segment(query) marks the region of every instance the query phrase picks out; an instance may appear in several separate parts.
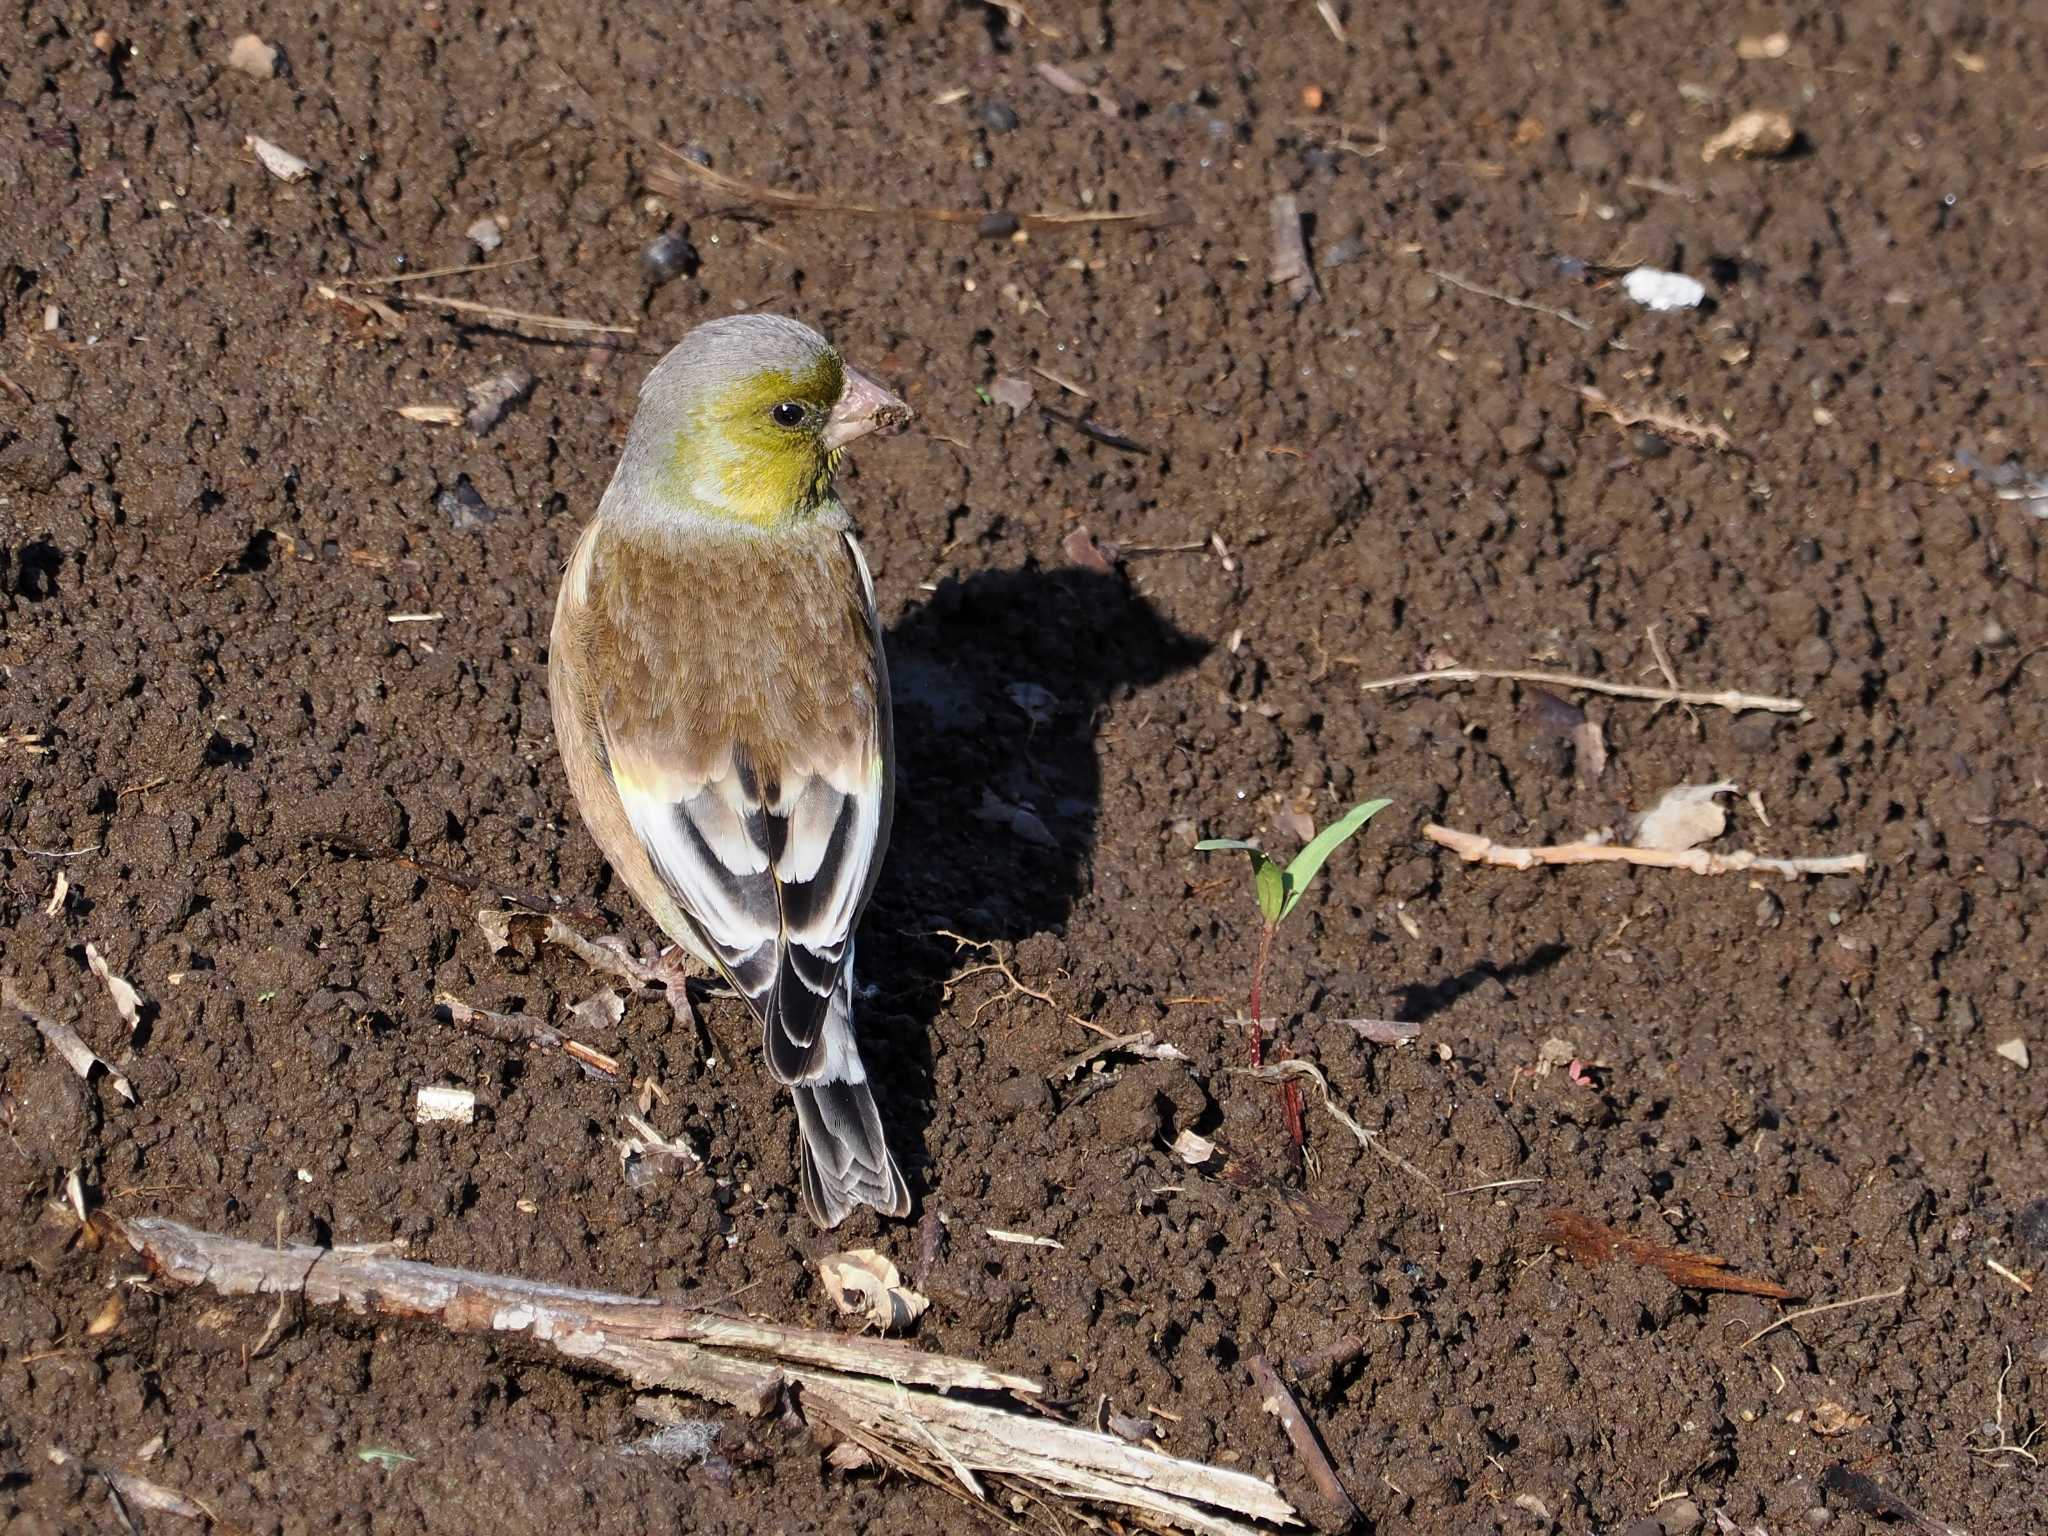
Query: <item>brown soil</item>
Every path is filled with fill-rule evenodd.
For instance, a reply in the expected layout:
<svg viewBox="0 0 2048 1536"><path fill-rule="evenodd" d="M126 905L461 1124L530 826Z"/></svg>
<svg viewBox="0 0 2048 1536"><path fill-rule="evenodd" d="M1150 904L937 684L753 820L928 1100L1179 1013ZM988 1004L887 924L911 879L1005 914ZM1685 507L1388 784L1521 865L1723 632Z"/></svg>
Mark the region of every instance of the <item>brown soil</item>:
<svg viewBox="0 0 2048 1536"><path fill-rule="evenodd" d="M262 6L207 17L115 2L15 6L0 59L0 946L22 992L118 1063L138 1102L77 1080L17 1013L0 1022L0 1521L22 1532L116 1529L102 1486L47 1459L53 1444L190 1492L236 1531L925 1531L957 1506L922 1486L834 1472L798 1431L726 1418L724 1467L628 1459L630 1393L483 1341L315 1315L251 1360L270 1308L128 1288L111 1331L88 1333L123 1266L51 1212L71 1168L105 1208L308 1242L409 1238L415 1256L829 1323L813 1257L873 1241L916 1267L919 1229L858 1219L827 1243L793 1209L791 1122L732 1003L708 1009L717 1063L645 996L604 1044L667 1092L652 1119L705 1154L706 1172L629 1187L614 1144L631 1094L449 1027L434 993L556 1017L597 984L564 955L490 955L469 893L376 849L498 888L557 892L645 942L570 808L549 737L543 654L556 571L610 471L641 373L695 320L749 304L802 314L917 403L924 434L862 448L846 482L891 624L904 756L897 841L861 940L869 1048L893 1136L944 1231L921 1341L1044 1377L1073 1415L1152 1415L1177 1454L1238 1458L1328 1517L1245 1370L1360 1336L1363 1354L1296 1379L1345 1483L1378 1530L1713 1528L1714 1512L1776 1532L1865 1520L1819 1482L1838 1461L1979 1536L2038 1523L2043 1473L1989 1446L2000 1371L2008 1439L2048 1418L2048 1321L2014 1281L2048 1270L2048 1080L1994 1049L2043 1032L2043 527L1944 460L2047 462L2043 41L2018 4L1819 6L1720 20L1568 0L1549 17L1348 4L1348 48L1306 6L984 5L609 7ZM1311 1115L1312 1205L1183 1170L1164 1142L1191 1125L1285 1175L1274 1091L1234 1077L1254 915L1242 864L1193 854L1194 835L1266 836L1376 793L1395 800L1289 924L1266 995L1353 1113L1428 1183ZM1428 818L1529 842L1609 824L1671 783L1726 777L1760 793L1721 846L1874 856L1869 877L1793 884L1600 867L1524 874L1466 868L1419 839ZM558 64L600 105L778 186L980 210L1176 206L1184 223L998 239L941 224L746 210L720 192L647 203L652 151L575 107ZM1613 761L1589 779L1540 699L1503 685L1361 693L1438 655L1653 681L1652 624L1687 683L1803 695L1800 719L1593 700ZM413 308L396 334L315 285L475 259L464 230L489 214L526 264L432 290L641 327L619 348ZM1551 1207L1704 1252L1818 1302L1906 1290L1743 1343L1783 1309L1554 1251ZM516 364L538 384L489 437L398 418ZM1707 308L1657 316L1559 260L1680 267L1708 281ZM1802 137L1783 161L1701 163L1700 144L1748 106L1790 109ZM1298 195L1323 296L1297 308L1269 281L1272 196ZM1068 1012L1187 1052L1040 1087L1088 1038ZM1010 372L1153 450L1130 454L976 394ZM1624 428L1584 409L1578 389L1726 426L1731 453ZM82 959L92 941L151 1003L132 1044ZM650 288L638 254L668 220L689 230L701 267ZM1054 1008L1004 990L939 929L998 944ZM415 1089L473 1086L474 1127L416 1127ZM1078 523L1131 551L1113 576L1073 566L1062 541ZM274 81L224 68L245 23L283 49ZM254 133L314 163L288 186L242 148ZM1417 1020L1417 1045L1367 1046L1344 1017ZM1100 81L1118 116L1046 82L1043 61ZM1526 1076L1554 1035L1597 1069ZM1737 38L1778 28L1790 53L1744 61ZM1061 1249L994 1246L988 1226L1050 1236ZM1580 317L1509 306L1432 271Z"/></svg>

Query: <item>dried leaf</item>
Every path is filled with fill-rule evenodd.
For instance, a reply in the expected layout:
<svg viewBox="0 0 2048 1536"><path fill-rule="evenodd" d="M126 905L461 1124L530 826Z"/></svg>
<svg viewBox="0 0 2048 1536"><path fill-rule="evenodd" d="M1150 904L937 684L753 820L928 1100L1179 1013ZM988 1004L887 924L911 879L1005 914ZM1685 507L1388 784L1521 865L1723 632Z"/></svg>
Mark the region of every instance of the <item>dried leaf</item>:
<svg viewBox="0 0 2048 1536"><path fill-rule="evenodd" d="M888 1332L904 1330L930 1306L928 1298L902 1285L899 1271L887 1257L872 1249L857 1249L827 1255L819 1260L819 1273L834 1301L843 1313L860 1316L864 1323Z"/></svg>
<svg viewBox="0 0 2048 1536"><path fill-rule="evenodd" d="M85 948L85 956L90 970L107 988L118 1014L127 1026L131 1037L141 1024L141 999L139 993L126 979L115 973L94 944L88 942Z"/></svg>
<svg viewBox="0 0 2048 1536"><path fill-rule="evenodd" d="M1719 836L1725 829L1727 816L1717 796L1738 791L1736 783L1726 781L1710 784L1682 784L1668 789L1650 809L1635 819L1629 840L1634 847L1674 851L1687 851Z"/></svg>
<svg viewBox="0 0 2048 1536"><path fill-rule="evenodd" d="M1832 1438L1851 1433L1870 1424L1870 1416L1854 1413L1843 1405L1831 1399L1824 1399L1813 1407L1808 1416L1808 1425L1812 1432L1823 1438Z"/></svg>
<svg viewBox="0 0 2048 1536"><path fill-rule="evenodd" d="M1172 1152L1188 1165L1198 1167L1210 1161L1216 1154L1215 1142L1184 1128L1179 1132L1171 1146Z"/></svg>
<svg viewBox="0 0 2048 1536"><path fill-rule="evenodd" d="M1290 299L1297 306L1318 295L1318 286L1306 247L1302 217L1296 198L1291 193L1274 196L1270 207L1272 259L1268 280L1269 286L1285 285Z"/></svg>
<svg viewBox="0 0 2048 1536"><path fill-rule="evenodd" d="M848 1472L866 1469L874 1465L874 1459L868 1451L854 1440L841 1440L827 1454L827 1464L838 1470Z"/></svg>
<svg viewBox="0 0 2048 1536"><path fill-rule="evenodd" d="M1570 738L1574 748L1575 764L1582 779L1589 783L1596 781L1602 776L1607 765L1607 755L1602 724L1598 721L1589 717L1582 720L1573 730Z"/></svg>
<svg viewBox="0 0 2048 1536"><path fill-rule="evenodd" d="M1796 1294L1770 1281L1754 1279L1727 1270L1725 1260L1632 1237L1568 1207L1544 1212L1544 1219L1558 1242L1575 1261L1592 1269L1620 1255L1638 1266L1656 1269L1681 1288L1752 1295L1781 1300L1793 1299Z"/></svg>
<svg viewBox="0 0 2048 1536"><path fill-rule="evenodd" d="M52 895L43 910L45 915L53 917L59 914L64 907L70 886L68 875L61 867L56 874Z"/></svg>
<svg viewBox="0 0 2048 1536"><path fill-rule="evenodd" d="M988 393L992 401L1008 408L1013 420L1032 404L1035 390L1028 380L1016 375L1000 375L991 382Z"/></svg>
<svg viewBox="0 0 2048 1536"><path fill-rule="evenodd" d="M612 988L604 988L590 997L572 1005L568 1011L581 1029L597 1031L617 1029L625 1013L625 1000Z"/></svg>
<svg viewBox="0 0 2048 1536"><path fill-rule="evenodd" d="M262 164L271 174L288 183L299 181L310 174L311 168L306 161L259 136L250 135L245 138L245 147L251 150Z"/></svg>
<svg viewBox="0 0 2048 1536"><path fill-rule="evenodd" d="M488 435L512 406L526 399L535 388L536 378L529 370L514 366L466 388L465 395L470 405L464 419L472 432L479 436Z"/></svg>
<svg viewBox="0 0 2048 1536"><path fill-rule="evenodd" d="M1077 527L1066 535L1062 542L1062 550L1073 565L1107 574L1114 574L1113 564L1085 527Z"/></svg>
<svg viewBox="0 0 2048 1536"><path fill-rule="evenodd" d="M71 1026L39 1014L19 995L12 978L0 977L0 1003L13 1008L30 1020L50 1045L60 1053L81 1079L89 1080L95 1066L104 1069L111 1085L130 1103L136 1102L136 1097L128 1080L88 1046Z"/></svg>
<svg viewBox="0 0 2048 1536"><path fill-rule="evenodd" d="M1702 159L1710 163L1725 155L1741 159L1776 157L1790 151L1797 137L1790 116L1781 111L1754 110L1740 114L1721 132L1706 142L1702 149Z"/></svg>
<svg viewBox="0 0 2048 1536"><path fill-rule="evenodd" d="M463 418L462 407L446 404L415 404L396 407L396 413L405 419L425 424L449 426L460 424Z"/></svg>
<svg viewBox="0 0 2048 1536"><path fill-rule="evenodd" d="M1055 1250L1064 1250L1064 1245L1056 1240L1038 1235L992 1228L988 1228L984 1231L988 1237L997 1242L1014 1245L1038 1247Z"/></svg>

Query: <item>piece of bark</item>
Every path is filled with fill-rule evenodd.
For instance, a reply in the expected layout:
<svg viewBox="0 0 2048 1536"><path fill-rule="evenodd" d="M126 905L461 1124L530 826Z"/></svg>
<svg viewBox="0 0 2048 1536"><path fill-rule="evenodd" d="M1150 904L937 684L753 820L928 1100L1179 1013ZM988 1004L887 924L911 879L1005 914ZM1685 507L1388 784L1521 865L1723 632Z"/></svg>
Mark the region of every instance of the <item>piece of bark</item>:
<svg viewBox="0 0 2048 1536"><path fill-rule="evenodd" d="M1658 1244L1623 1233L1569 1207L1544 1212L1544 1219L1554 1236L1574 1260L1591 1269L1620 1256L1641 1267L1654 1268L1681 1288L1751 1295L1779 1300L1793 1299L1797 1294L1773 1282L1751 1278L1728 1270L1726 1259Z"/></svg>

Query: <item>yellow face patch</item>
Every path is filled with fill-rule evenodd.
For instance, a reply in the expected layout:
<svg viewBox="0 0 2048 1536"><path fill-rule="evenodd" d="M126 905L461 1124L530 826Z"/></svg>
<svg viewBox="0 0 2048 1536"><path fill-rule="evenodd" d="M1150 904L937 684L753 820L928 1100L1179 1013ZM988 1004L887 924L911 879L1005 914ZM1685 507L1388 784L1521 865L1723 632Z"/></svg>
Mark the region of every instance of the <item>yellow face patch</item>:
<svg viewBox="0 0 2048 1536"><path fill-rule="evenodd" d="M764 527L808 514L829 494L834 458L820 440L828 416L844 386L844 369L836 354L825 352L801 374L769 368L743 378L693 414L674 444L674 489L711 513Z"/></svg>

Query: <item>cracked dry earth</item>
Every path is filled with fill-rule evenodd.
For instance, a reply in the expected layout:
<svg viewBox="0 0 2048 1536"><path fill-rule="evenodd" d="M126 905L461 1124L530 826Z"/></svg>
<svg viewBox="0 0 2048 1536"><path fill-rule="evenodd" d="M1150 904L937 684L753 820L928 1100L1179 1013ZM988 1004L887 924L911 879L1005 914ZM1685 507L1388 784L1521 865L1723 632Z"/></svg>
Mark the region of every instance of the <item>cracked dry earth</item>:
<svg viewBox="0 0 2048 1536"><path fill-rule="evenodd" d="M119 1528L89 1461L182 1489L233 1532L914 1531L976 1514L912 1481L833 1469L801 1430L723 1415L715 1464L634 1458L630 1392L494 1341L311 1313L253 1358L269 1305L137 1288L62 1215L71 1170L95 1205L265 1240L406 1242L415 1257L835 1326L814 1262L832 1246L876 1245L916 1270L920 1229L859 1218L827 1241L794 1211L791 1126L733 1003L707 1006L708 1047L647 993L591 1040L663 1090L648 1118L703 1154L703 1171L629 1180L617 1152L633 1093L451 1026L436 993L559 1021L599 983L567 954L489 951L477 891L554 892L641 944L652 939L576 823L549 739L544 646L556 572L607 478L645 368L694 321L749 305L801 314L919 407L921 432L861 448L845 479L889 621L903 757L897 841L859 943L885 1119L941 1232L918 1342L1041 1378L1069 1415L1150 1418L1170 1451L1272 1476L1315 1525L1335 1524L1245 1367L1362 1345L1290 1379L1368 1527L1382 1532L1864 1530L1834 1466L1973 1536L2038 1528L2043 1472L2017 1445L2048 1416L2043 730L2048 701L2042 526L1962 464L2047 466L2043 33L2021 4L1462 7L1315 5L248 5L228 11L15 2L0 44L0 972L126 1075L80 1082L17 1009L0 1022L0 1523L25 1534ZM1369 794L1393 798L1283 931L1265 993L1284 1036L1403 1168L1312 1113L1307 1204L1290 1196L1273 1090L1233 1076L1255 919L1242 867L1194 854L1196 836L1294 838ZM1738 781L1727 849L1872 855L1869 874L1795 883L1605 867L1526 872L1466 867L1419 836L1427 820L1532 844L1612 825L1674 782ZM1598 775L1535 690L1499 684L1360 690L1442 659L1656 682L1652 625L1686 684L1799 695L1800 715L1677 709L1580 694L1609 758ZM1817 1304L1904 1289L1746 1341L1784 1309L1562 1254L1543 1213L1560 1207L1725 1260ZM1162 211L1166 218L1023 231L791 211L650 178L663 159L624 118L746 180L906 207ZM441 295L638 329L599 339L409 303L391 321L322 289L477 260L481 219L523 265L421 285ZM402 418L514 368L534 381L489 435ZM1788 111L1800 137L1782 159L1702 161L1700 146L1746 108ZM1129 1060L1048 1082L1091 1038L1069 1016L1174 1042L1189 1062ZM1320 296L1270 284L1273 199L1297 198ZM1652 315L1609 278L1642 262L1700 277L1706 306ZM1251 1188L1187 1170L1166 1148L1189 1127L1262 1164ZM1595 412L1581 389L1726 430L1727 450ZM132 1040L83 958L90 942L147 1000ZM472 1089L474 1125L416 1124L422 1085ZM640 252L671 230L698 258L657 283ZM268 79L226 67L243 30L281 50ZM1369 1045L1350 1017L1410 1020L1415 1044ZM287 183L243 147L253 134L310 164ZM964 968L1000 953L1039 1001ZM1553 1038L1593 1069L1529 1074Z"/></svg>

